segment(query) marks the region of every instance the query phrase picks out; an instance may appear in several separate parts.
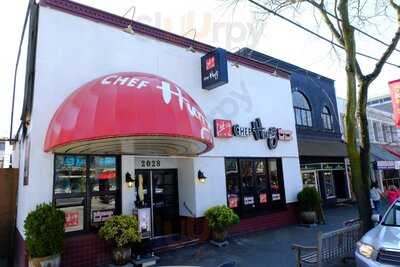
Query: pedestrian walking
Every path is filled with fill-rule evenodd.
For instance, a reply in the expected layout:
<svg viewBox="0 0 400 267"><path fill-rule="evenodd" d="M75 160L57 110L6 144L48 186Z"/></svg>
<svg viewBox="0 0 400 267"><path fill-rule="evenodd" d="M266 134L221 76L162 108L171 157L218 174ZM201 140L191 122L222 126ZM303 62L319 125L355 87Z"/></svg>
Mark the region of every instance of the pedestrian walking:
<svg viewBox="0 0 400 267"><path fill-rule="evenodd" d="M383 196L383 192L378 186L377 182L372 182L370 192L370 197L372 201L373 207L373 212L377 214L380 214L381 200L381 196Z"/></svg>

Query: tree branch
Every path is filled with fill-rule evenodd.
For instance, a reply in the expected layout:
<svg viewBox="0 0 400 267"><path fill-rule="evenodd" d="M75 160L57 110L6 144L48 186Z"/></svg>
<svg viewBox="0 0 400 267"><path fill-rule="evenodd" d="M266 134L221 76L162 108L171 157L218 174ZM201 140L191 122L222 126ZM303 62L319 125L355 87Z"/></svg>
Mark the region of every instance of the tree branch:
<svg viewBox="0 0 400 267"><path fill-rule="evenodd" d="M369 82L371 82L377 78L377 77L380 73L385 63L396 48L397 45L400 39L400 6L395 3L394 0L390 0L390 3L394 9L396 9L397 13L397 17L398 27L396 32L391 42L379 60L376 64L374 70L369 74L365 77L368 81Z"/></svg>

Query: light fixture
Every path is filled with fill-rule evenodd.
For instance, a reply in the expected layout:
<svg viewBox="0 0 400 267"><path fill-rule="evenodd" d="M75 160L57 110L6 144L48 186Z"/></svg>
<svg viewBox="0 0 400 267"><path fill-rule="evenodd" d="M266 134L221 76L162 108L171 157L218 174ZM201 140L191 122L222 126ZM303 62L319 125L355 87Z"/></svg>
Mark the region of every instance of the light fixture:
<svg viewBox="0 0 400 267"><path fill-rule="evenodd" d="M133 19L135 15L136 8L135 6L131 6L128 10L123 16L124 17L133 9L132 17L131 18L130 22L127 27L123 29L126 32L130 34L135 34L135 33L132 26L133 22Z"/></svg>
<svg viewBox="0 0 400 267"><path fill-rule="evenodd" d="M135 182L134 178L133 180L131 175L128 171L125 175L125 181L128 185L129 188L132 188L134 184L134 180Z"/></svg>
<svg viewBox="0 0 400 267"><path fill-rule="evenodd" d="M198 177L197 175L198 180L202 183L205 183L207 177L205 176L201 170L198 171Z"/></svg>
<svg viewBox="0 0 400 267"><path fill-rule="evenodd" d="M193 28L189 30L184 34L182 35L185 36L189 33L193 31L194 32L192 40L194 44L196 36L196 34L197 32L195 28ZM194 49L193 45L190 45L186 50L194 53L196 52L195 47Z"/></svg>

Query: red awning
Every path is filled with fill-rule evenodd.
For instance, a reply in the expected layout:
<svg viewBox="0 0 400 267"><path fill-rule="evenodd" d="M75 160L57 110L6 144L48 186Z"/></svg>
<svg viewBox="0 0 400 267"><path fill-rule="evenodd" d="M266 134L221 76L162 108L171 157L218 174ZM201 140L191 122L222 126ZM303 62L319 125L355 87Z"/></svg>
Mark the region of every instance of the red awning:
<svg viewBox="0 0 400 267"><path fill-rule="evenodd" d="M203 111L193 99L180 87L174 83L161 77L146 73L125 72L112 74L98 78L82 86L72 93L60 106L52 118L47 133L44 148L46 152L52 151L60 153L111 154L166 155L194 155L206 152L213 148L213 140L210 128Z"/></svg>

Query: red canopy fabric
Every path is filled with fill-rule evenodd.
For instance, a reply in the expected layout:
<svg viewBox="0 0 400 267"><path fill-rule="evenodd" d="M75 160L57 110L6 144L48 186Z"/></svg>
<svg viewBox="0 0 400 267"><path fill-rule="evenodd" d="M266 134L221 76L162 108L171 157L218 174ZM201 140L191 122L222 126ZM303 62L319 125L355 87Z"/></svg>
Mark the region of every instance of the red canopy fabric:
<svg viewBox="0 0 400 267"><path fill-rule="evenodd" d="M60 106L50 122L45 141L44 150L61 153L110 154L170 155L194 155L206 152L213 148L213 139L209 125L203 112L196 102L180 87L167 79L151 74L132 72L121 72L98 78L82 86L73 92Z"/></svg>

